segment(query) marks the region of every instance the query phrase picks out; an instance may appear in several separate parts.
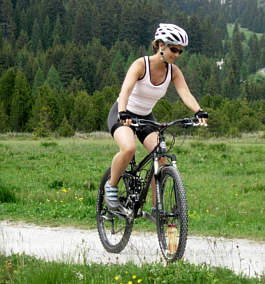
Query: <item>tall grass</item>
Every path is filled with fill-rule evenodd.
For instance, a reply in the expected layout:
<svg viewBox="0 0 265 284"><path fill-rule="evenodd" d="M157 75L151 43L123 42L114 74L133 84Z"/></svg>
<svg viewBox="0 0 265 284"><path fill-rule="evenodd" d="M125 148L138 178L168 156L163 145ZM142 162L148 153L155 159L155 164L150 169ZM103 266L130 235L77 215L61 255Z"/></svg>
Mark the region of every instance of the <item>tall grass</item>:
<svg viewBox="0 0 265 284"><path fill-rule="evenodd" d="M80 265L68 263L45 262L29 256L23 255L13 255L8 257L0 256L0 283L27 284L32 284L36 283L47 284L53 283L61 284L81 283L98 284L108 284L115 283L132 284L141 283L146 284L150 283L155 284L165 283L194 284L214 284L212 283L224 284L239 283L252 284L264 283L265 279L264 276L257 278L250 278L240 275L236 275L230 270L224 268L210 267L203 265L194 265L183 262L182 261L164 266L158 263L150 264L144 264L140 267L132 264L120 265L106 265L94 264Z"/></svg>
<svg viewBox="0 0 265 284"><path fill-rule="evenodd" d="M110 166L112 158L118 149L110 137L97 135L93 137L58 139L47 139L35 140L29 137L8 137L0 138L0 219L23 220L40 224L60 225L65 224L88 228L96 228L95 213L98 186L105 169ZM265 148L264 139L256 137L247 137L242 139L232 140L201 140L194 138L186 141L181 147L175 146L172 150L177 156L177 163L186 187L189 207L189 234L209 235L229 237L241 237L265 240L265 216L264 212L265 204L264 194L265 190ZM141 230L155 230L155 226L142 219L137 219L134 229ZM146 153L139 143L136 156L138 162ZM149 197L146 208L150 210L151 204Z"/></svg>

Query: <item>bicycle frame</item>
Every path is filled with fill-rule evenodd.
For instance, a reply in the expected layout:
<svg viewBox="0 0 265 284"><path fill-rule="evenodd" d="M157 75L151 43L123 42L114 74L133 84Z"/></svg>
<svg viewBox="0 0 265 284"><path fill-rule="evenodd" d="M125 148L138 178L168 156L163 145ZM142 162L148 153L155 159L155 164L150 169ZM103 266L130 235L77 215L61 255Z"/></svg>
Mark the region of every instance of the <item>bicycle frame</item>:
<svg viewBox="0 0 265 284"><path fill-rule="evenodd" d="M136 211L142 208L145 203L148 192L153 176L155 177L156 191L158 209L162 209L161 204L159 192L159 175L161 172L162 168L166 166L165 163L159 167L159 161L161 157L165 157L170 158L173 166L176 166L176 156L173 154L169 155L166 150L161 148L161 142L165 142L163 131L164 130L158 132L158 143L156 147L140 161L138 165L136 163L134 154L133 158L130 163L131 167L131 171L126 171L130 173L130 174L135 175L142 170L147 163L152 159L152 163L148 171L147 170L147 175L145 179L145 186L141 191L139 197L138 205ZM135 212L135 217L139 216L138 212Z"/></svg>
<svg viewBox="0 0 265 284"><path fill-rule="evenodd" d="M147 163L153 158L152 164L147 173L147 177L145 179L145 187L141 190L137 207L135 209L135 218L142 215L138 213L139 209L141 210L146 200L147 195L153 175L155 179L157 202L157 207L159 211L163 209L162 208L159 191L159 176L162 170L166 165L162 164L159 168L159 161L161 157L166 157L171 159L172 164L176 169L176 156L173 154L171 155L167 153L165 146L162 147L164 142L165 144L164 132L166 129L176 124L180 124L184 127L197 126L197 118L188 118L180 119L173 121L169 123L159 123L155 121L151 121L142 119L137 119L133 118L131 126L135 127L139 127L142 125L150 124L158 127L158 143L156 147L140 161L137 166L134 155L130 163L131 167L131 170L127 172L135 176L139 172L140 172Z"/></svg>

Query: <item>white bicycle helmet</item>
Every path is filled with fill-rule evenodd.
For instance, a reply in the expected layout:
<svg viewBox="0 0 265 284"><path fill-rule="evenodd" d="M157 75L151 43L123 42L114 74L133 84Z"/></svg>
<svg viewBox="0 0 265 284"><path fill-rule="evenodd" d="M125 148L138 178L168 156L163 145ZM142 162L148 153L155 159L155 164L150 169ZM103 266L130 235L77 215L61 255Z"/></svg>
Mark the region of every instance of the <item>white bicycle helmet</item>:
<svg viewBox="0 0 265 284"><path fill-rule="evenodd" d="M169 44L185 46L189 45L188 44L188 36L186 32L181 28L176 25L172 24L160 23L156 31L155 36L155 40L162 40L166 45Z"/></svg>

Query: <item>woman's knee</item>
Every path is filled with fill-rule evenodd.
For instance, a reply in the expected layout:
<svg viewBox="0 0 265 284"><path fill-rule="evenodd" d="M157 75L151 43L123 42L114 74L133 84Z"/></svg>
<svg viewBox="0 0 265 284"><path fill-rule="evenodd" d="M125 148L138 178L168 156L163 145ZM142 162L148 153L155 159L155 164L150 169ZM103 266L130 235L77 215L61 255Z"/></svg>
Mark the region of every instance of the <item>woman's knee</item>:
<svg viewBox="0 0 265 284"><path fill-rule="evenodd" d="M120 148L120 150L122 153L131 157L135 154L136 150L136 146L135 143L129 143L125 145L122 145L124 146Z"/></svg>
<svg viewBox="0 0 265 284"><path fill-rule="evenodd" d="M131 157L132 157L136 150L136 144L134 134L132 130L128 127L121 127L117 129L116 129L114 134L114 138L120 149L120 152Z"/></svg>

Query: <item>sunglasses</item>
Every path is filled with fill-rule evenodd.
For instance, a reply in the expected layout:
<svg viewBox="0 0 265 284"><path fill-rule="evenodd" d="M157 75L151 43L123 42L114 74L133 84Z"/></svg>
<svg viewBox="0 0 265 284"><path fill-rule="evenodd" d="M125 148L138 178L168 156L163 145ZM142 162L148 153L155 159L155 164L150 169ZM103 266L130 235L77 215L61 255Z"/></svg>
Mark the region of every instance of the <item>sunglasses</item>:
<svg viewBox="0 0 265 284"><path fill-rule="evenodd" d="M176 47L169 47L170 51L173 53L178 53L180 55L183 51L183 50Z"/></svg>

